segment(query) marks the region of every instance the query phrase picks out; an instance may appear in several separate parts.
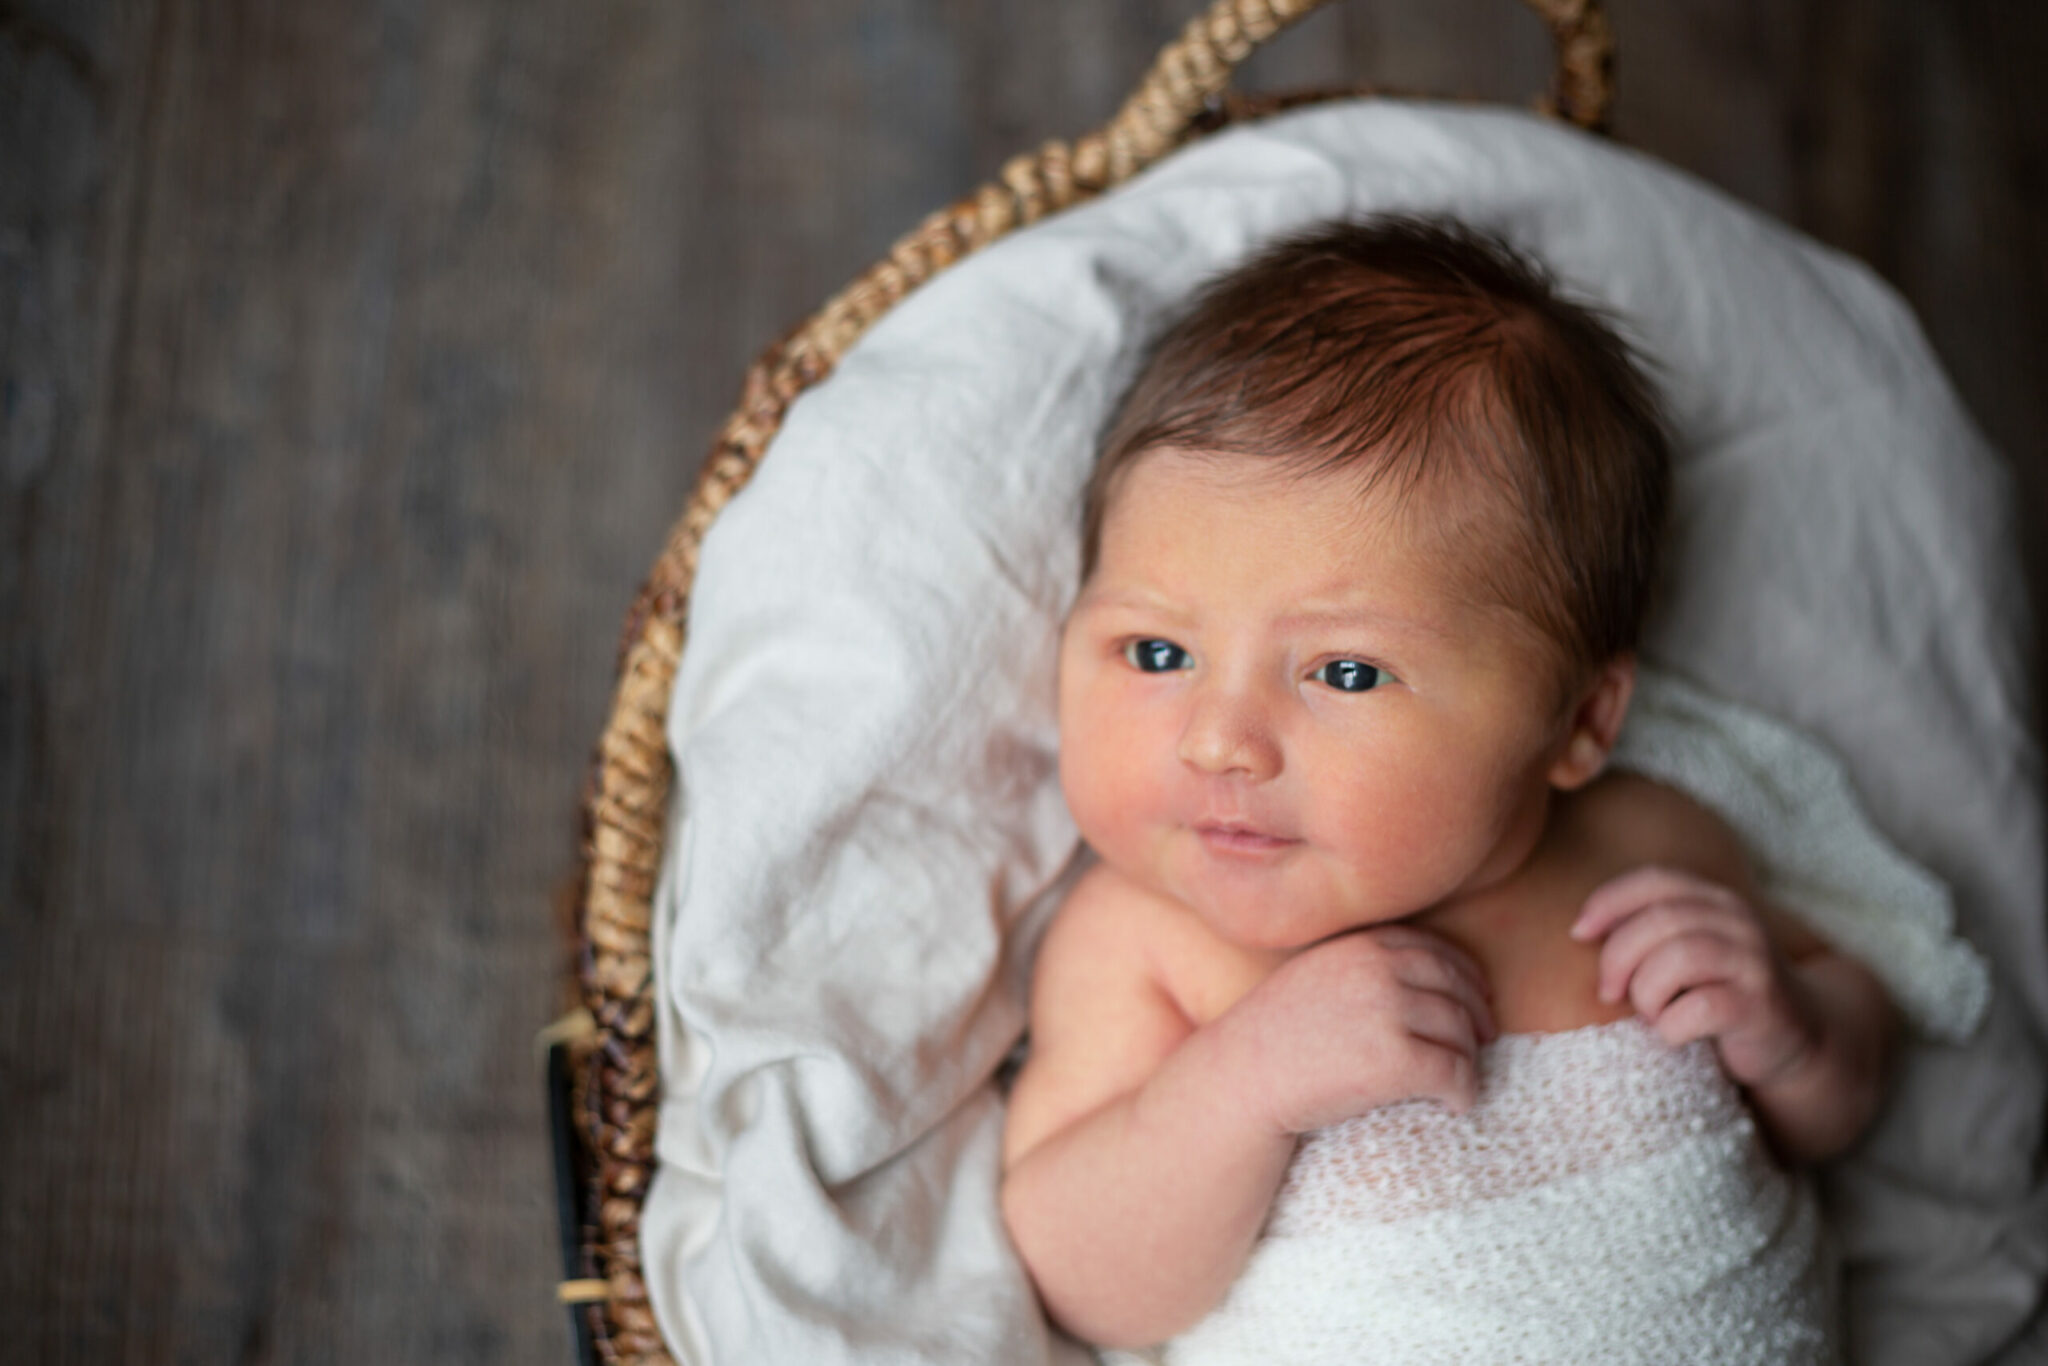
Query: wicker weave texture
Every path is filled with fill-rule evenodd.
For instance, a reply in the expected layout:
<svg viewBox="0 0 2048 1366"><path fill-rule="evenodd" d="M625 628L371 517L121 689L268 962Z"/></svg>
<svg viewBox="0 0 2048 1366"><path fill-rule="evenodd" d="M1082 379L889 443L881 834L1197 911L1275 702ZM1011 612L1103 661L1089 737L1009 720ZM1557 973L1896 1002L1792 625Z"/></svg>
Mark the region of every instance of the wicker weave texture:
<svg viewBox="0 0 2048 1366"><path fill-rule="evenodd" d="M584 863L578 912L579 993L596 1026L576 1050L580 1125L592 1164L582 1274L607 1284L609 1297L584 1309L602 1359L647 1366L672 1363L653 1316L641 1270L638 1221L653 1171L659 1075L655 1043L650 918L673 777L664 734L669 695L684 645L687 604L704 535L725 506L747 484L796 397L828 376L869 327L915 289L959 260L1018 228L1119 185L1193 137L1303 100L1243 99L1227 92L1232 70L1264 42L1331 0L1217 0L1166 47L1109 123L1071 142L1053 140L1004 164L996 180L919 223L877 263L756 360L746 373L739 404L719 430L693 493L637 596L622 633L613 705L596 751L585 799ZM1556 52L1555 84L1538 108L1587 128L1604 129L1611 92L1612 35L1598 0L1524 0L1551 29Z"/></svg>

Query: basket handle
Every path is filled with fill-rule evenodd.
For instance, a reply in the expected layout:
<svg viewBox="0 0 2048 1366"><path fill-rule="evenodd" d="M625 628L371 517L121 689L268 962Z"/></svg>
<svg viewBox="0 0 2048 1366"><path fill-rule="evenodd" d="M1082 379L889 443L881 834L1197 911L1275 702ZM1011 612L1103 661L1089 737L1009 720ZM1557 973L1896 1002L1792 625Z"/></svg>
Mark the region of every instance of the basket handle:
<svg viewBox="0 0 2048 1366"><path fill-rule="evenodd" d="M720 437L706 470L712 483L723 485L733 473L743 482L794 394L823 377L875 319L932 275L1012 230L1119 185L1185 141L1227 91L1232 71L1259 46L1332 0L1214 0L1160 56L1108 124L1069 143L1056 139L1006 162L997 178L952 206L931 215L892 246L890 254L774 347L750 373L741 409ZM1592 130L1604 130L1612 93L1613 38L1602 0L1522 0L1550 29L1557 56L1553 89L1537 103L1542 112ZM720 470L721 452L738 456L736 465Z"/></svg>
<svg viewBox="0 0 2048 1366"><path fill-rule="evenodd" d="M1178 39L1167 46L1116 115L1101 130L1077 140L1072 149L1075 178L1087 186L1118 184L1184 141L1199 118L1226 91L1235 68L1261 45L1332 0L1214 0L1206 12L1189 22ZM1547 25L1557 54L1552 90L1538 105L1546 112L1590 130L1604 130L1611 102L1613 41L1602 0L1522 0Z"/></svg>

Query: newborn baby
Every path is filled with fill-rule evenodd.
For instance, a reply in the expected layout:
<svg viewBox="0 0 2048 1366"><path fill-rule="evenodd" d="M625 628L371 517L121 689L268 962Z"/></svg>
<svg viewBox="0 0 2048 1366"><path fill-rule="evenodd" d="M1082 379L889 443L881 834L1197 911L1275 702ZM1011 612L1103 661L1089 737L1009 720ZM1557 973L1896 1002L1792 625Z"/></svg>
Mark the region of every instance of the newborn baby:
<svg viewBox="0 0 2048 1366"><path fill-rule="evenodd" d="M1052 1318L1098 1345L1160 1345L1172 1362L1357 1360L1830 1360L1835 1327L1811 1200L1782 1168L1840 1152L1876 1113L1893 1023L1877 980L1761 903L1727 828L1677 791L1604 768L1635 683L1633 649L1656 558L1669 474L1663 427L1649 387L1614 333L1504 245L1452 224L1398 220L1332 227L1282 244L1208 289L1155 349L1111 427L1087 503L1083 589L1065 627L1060 656L1061 783L1096 860L1047 933L1033 983L1031 1053L1011 1095L1003 1213Z"/></svg>

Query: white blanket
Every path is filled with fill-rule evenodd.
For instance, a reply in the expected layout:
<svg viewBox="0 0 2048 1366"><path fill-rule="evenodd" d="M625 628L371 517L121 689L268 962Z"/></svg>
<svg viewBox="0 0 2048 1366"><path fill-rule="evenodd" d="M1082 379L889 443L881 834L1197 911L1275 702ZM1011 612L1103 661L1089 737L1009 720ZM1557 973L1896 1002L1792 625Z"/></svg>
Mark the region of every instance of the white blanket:
<svg viewBox="0 0 2048 1366"><path fill-rule="evenodd" d="M1503 1036L1480 1050L1478 1098L1463 1115L1424 1099L1387 1106L1306 1137L1289 1171L1257 1248L1220 1306L1151 1358L1168 1366L1358 1366L1363 1361L1446 1366L1509 1361L1581 1366L1836 1366L1838 1336L1830 1270L1810 1186L1772 1165L1753 1120L1704 1041L1672 1051L1639 1019L1559 1033ZM1147 1356L1112 1358L1136 1366Z"/></svg>
<svg viewBox="0 0 2048 1366"><path fill-rule="evenodd" d="M1994 966L1989 1015L1968 1043L1915 1043L1886 1115L1827 1190L1847 1257L1852 1359L1897 1364L1986 1360L2035 1312L2048 1262L2048 1197L2039 1174L2048 1011L2038 759L2025 725L2021 612L2007 478L1960 409L1908 314L1868 273L1651 161L1561 127L1507 112L1380 103L1317 108L1199 143L1102 202L1062 215L958 265L878 325L829 381L798 401L761 472L707 538L670 725L680 779L655 925L666 1092L642 1249L664 1331L685 1362L1040 1362L1073 1350L1045 1330L996 1212L1000 1103L988 1079L1020 1031L1031 950L1075 844L1054 780L1053 630L1075 588L1077 500L1101 421L1161 311L1274 235L1325 218L1391 209L1453 212L1534 250L1573 288L1611 307L1658 362L1681 440L1670 591L1648 633L1654 659L1828 742L1879 828L1951 889L1961 929ZM1938 1036L1975 1008L1965 971L1894 988ZM1841 901L1845 923L1884 915L1857 885Z"/></svg>

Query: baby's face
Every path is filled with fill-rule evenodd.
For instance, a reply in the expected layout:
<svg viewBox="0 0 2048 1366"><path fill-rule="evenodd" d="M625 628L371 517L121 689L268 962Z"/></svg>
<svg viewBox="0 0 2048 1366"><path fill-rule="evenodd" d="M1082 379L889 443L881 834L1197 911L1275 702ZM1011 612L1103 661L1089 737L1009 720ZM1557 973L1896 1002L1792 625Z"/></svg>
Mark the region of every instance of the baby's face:
<svg viewBox="0 0 2048 1366"><path fill-rule="evenodd" d="M1104 518L1096 566L1064 630L1060 668L1061 779L1082 835L1113 869L1192 908L1226 939L1252 947L1295 948L1350 928L1396 919L1507 876L1526 856L1543 828L1550 780L1568 732L1560 661L1518 613L1470 594L1447 545L1475 543L1471 536L1415 534L1413 526L1444 527L1460 514L1448 495L1416 490L1400 517L1349 474L1297 477L1231 459L1209 461L1169 451L1147 455L1128 471Z"/></svg>

